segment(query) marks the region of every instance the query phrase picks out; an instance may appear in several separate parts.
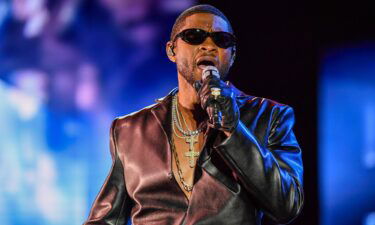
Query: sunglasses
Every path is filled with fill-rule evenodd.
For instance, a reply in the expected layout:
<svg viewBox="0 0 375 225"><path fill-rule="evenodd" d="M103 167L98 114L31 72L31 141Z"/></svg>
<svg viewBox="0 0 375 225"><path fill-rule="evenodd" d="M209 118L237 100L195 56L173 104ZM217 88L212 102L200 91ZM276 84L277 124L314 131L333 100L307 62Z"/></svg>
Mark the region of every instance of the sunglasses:
<svg viewBox="0 0 375 225"><path fill-rule="evenodd" d="M211 37L214 42L218 47L226 49L227 48L232 47L236 45L236 38L233 34L226 32L218 31L220 32L208 32L204 30L200 29L196 29L194 28L192 29L188 29L184 30L175 36L174 41L179 37L183 40L189 44L193 45L197 45L201 44L205 41L207 37Z"/></svg>

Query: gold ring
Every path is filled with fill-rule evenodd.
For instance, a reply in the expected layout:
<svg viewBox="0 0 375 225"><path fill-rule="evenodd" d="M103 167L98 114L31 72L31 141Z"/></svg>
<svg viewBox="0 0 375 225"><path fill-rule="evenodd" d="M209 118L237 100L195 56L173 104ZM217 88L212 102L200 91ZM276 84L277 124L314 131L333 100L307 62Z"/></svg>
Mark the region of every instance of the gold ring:
<svg viewBox="0 0 375 225"><path fill-rule="evenodd" d="M215 99L221 95L221 89L219 88L211 88L211 95L214 96Z"/></svg>

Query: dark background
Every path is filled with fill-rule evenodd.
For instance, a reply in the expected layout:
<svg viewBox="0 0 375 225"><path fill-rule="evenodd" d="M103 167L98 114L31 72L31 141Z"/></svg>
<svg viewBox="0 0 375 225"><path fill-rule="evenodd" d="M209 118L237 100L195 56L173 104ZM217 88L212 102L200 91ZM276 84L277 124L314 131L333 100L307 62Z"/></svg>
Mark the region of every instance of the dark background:
<svg viewBox="0 0 375 225"><path fill-rule="evenodd" d="M374 40L375 8L371 6L370 1L321 1L198 1L202 3L206 3L214 5L224 12L231 22L236 35L239 40L237 60L233 68L229 79L240 89L252 95L270 98L293 107L296 115L295 133L303 150L305 204L301 214L291 225L319 225L319 178L318 163L317 114L317 102L320 61L326 49L357 42L365 42ZM272 224L266 219L264 224Z"/></svg>

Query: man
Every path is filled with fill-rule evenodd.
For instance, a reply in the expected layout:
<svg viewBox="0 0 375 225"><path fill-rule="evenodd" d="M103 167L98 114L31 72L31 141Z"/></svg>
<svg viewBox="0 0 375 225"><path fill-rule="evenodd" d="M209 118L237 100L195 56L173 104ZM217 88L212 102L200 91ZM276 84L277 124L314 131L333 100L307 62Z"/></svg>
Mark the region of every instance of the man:
<svg viewBox="0 0 375 225"><path fill-rule="evenodd" d="M303 203L302 175L303 171L300 149L292 130L294 119L293 108L267 99L249 96L241 92L228 83L223 82L235 58L236 42L229 20L217 9L208 5L199 5L186 10L178 17L172 31L171 38L166 47L168 58L177 64L178 78L178 88L152 106L124 117L117 118L112 124L110 145L113 162L112 169L93 206L86 224L126 224L129 220L134 224L226 224L230 225L261 224L263 213L276 223L287 223L299 214ZM208 66L216 67L222 79L212 76L202 79L202 72L207 71Z"/></svg>

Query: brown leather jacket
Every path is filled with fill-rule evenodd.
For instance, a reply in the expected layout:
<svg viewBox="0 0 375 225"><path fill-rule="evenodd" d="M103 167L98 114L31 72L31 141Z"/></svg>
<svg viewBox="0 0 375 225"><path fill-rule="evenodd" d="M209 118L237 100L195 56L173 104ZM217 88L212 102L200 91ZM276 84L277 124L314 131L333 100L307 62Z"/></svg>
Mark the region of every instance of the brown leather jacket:
<svg viewBox="0 0 375 225"><path fill-rule="evenodd" d="M209 132L207 141L197 163L194 186L190 200L187 199L172 175L170 140L171 128L171 99L178 89L174 89L170 94L155 104L135 113L115 119L111 127L110 148L113 161L112 168L92 207L89 217L85 224L99 224L124 225L130 220L134 225L142 224L175 225L180 224L195 225L230 225L261 224L261 219L264 213L272 220L279 223L287 223L298 215L303 205L303 190L302 186L303 170L300 148L293 133L294 116L292 108L264 98L248 96L236 90L238 104L240 108L241 120L233 134L228 139L212 128Z"/></svg>

